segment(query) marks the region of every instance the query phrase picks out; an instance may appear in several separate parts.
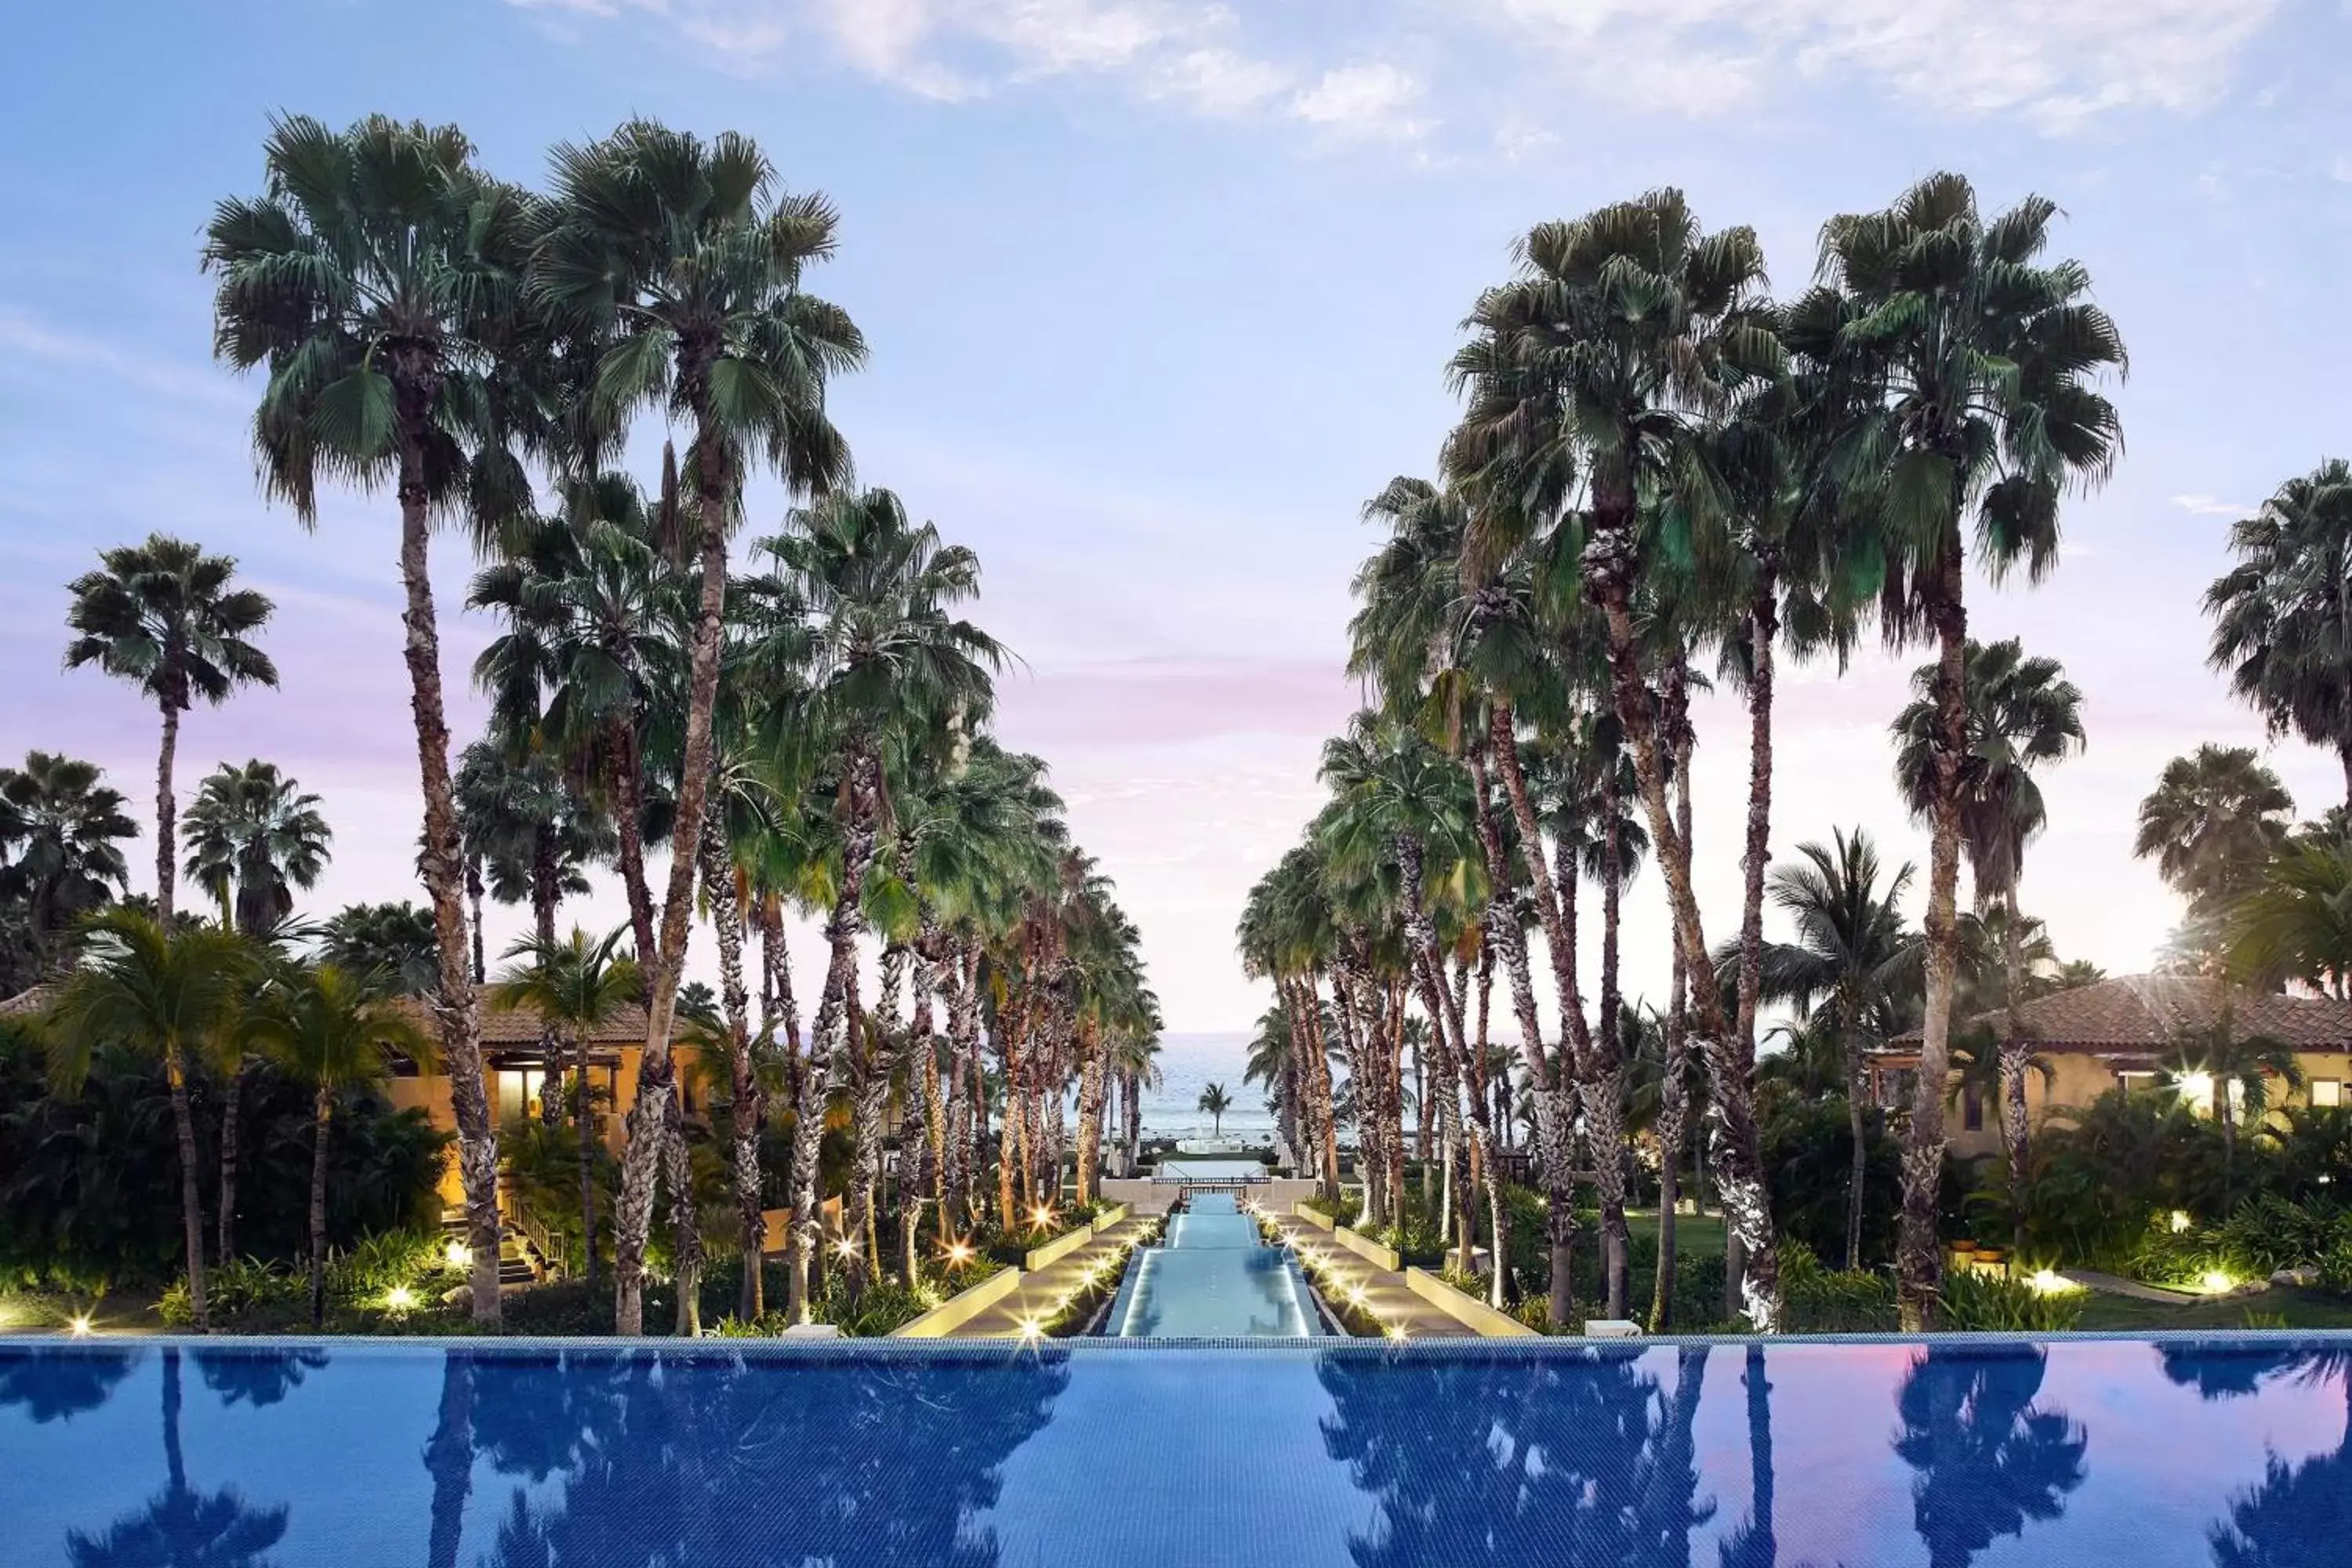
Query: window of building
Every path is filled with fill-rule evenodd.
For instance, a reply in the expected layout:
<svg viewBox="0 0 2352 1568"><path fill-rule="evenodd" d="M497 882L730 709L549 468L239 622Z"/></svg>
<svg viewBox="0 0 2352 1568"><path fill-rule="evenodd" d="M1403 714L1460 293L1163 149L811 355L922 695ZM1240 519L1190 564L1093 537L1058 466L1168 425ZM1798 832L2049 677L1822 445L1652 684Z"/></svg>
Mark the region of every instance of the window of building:
<svg viewBox="0 0 2352 1568"><path fill-rule="evenodd" d="M2336 1108L2344 1105L2343 1080L2329 1079L2315 1079L2309 1081L2309 1100L2313 1107Z"/></svg>
<svg viewBox="0 0 2352 1568"><path fill-rule="evenodd" d="M2121 1087L2128 1093L2138 1093L2155 1088L2157 1075L2152 1070L2119 1070L2116 1075Z"/></svg>
<svg viewBox="0 0 2352 1568"><path fill-rule="evenodd" d="M1962 1100L1962 1121L1964 1131L1979 1131L1982 1130L1984 1122L1984 1107L1981 1095L1974 1085L1964 1087Z"/></svg>
<svg viewBox="0 0 2352 1568"><path fill-rule="evenodd" d="M495 1116L500 1126L517 1120L540 1118L542 1113L541 1092L546 1075L540 1068L499 1068L494 1072Z"/></svg>

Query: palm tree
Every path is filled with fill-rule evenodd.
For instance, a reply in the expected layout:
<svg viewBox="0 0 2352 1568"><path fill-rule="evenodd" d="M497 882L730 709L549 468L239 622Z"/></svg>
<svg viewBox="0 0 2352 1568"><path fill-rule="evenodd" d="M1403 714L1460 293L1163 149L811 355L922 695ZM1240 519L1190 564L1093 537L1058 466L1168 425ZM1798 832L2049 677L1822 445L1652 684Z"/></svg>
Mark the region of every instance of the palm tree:
<svg viewBox="0 0 2352 1568"><path fill-rule="evenodd" d="M517 411L506 369L531 342L520 287L533 205L524 191L484 175L461 132L371 117L339 133L307 117L279 117L267 142L265 194L220 203L208 226L204 265L216 279L215 352L240 370L266 367L268 379L253 427L265 488L314 523L320 473L366 487L390 479L398 500L404 635L424 804L423 877L434 912L441 973L436 1016L452 1094L474 1265L473 1315L480 1324L498 1321L498 1162L468 962L464 866L450 773L450 746L427 549L433 513L462 511L482 531L516 514L529 485L510 448Z"/></svg>
<svg viewBox="0 0 2352 1568"><path fill-rule="evenodd" d="M1637 778L1690 974L1698 1036L1716 1086L1719 1186L1729 1221L1746 1246L1742 1297L1759 1332L1777 1327L1780 1310L1776 1253L1750 1096L1751 1054L1727 1019L1691 878L1691 855L1670 810L1656 698L1643 669L1635 606L1661 568L1643 526L1644 499L1671 495L1689 517L1706 516L1721 489L1703 480L1704 455L1696 415L1720 413L1756 378L1780 374L1786 356L1759 299L1763 259L1751 230L1704 235L1679 192L1664 189L1571 221L1539 225L1517 246L1520 277L1482 295L1468 322L1476 339L1454 358L1454 377L1469 392L1466 416L1449 442L1451 466L1518 504L1481 512L1492 524L1565 514L1559 552L1605 629L1611 703L1633 750Z"/></svg>
<svg viewBox="0 0 2352 1568"><path fill-rule="evenodd" d="M1902 1026L1916 989L1921 956L1919 938L1906 928L1899 908L1915 871L1907 861L1885 880L1877 849L1866 831L1858 827L1851 834L1834 829L1831 845L1810 842L1798 846L1799 863L1775 868L1769 885L1773 902L1796 926L1796 942L1766 944L1759 955L1759 993L1769 1001L1795 1003L1802 1015L1822 1015L1843 1047L1844 1090L1853 1145L1847 1202L1846 1269L1860 1269L1866 1157L1865 1131L1867 1054ZM1727 967L1738 956L1726 952Z"/></svg>
<svg viewBox="0 0 2352 1568"><path fill-rule="evenodd" d="M2059 559L2059 500L2070 487L2103 481L2121 445L2117 414L2094 384L2105 371L2125 369L2125 350L2112 320L2088 299L2089 274L2074 261L2042 262L2055 205L2035 196L1987 221L1966 179L1944 173L1928 176L1883 213L1838 216L1824 226L1818 288L1794 311L1831 339L1808 349L1859 383L1867 404L1832 458L1867 521L1884 575L1888 630L1899 636L1933 636L1938 647L1926 766L1931 837L1926 931L1926 1005L1919 1078L1906 1138L1905 1198L1897 1256L1901 1312L1906 1330L1930 1326L1942 1265L1937 1233L1944 1130L1942 1113L1957 972L1957 887L1969 770L1965 562L1972 531L1978 557L1998 581L2021 566L2037 582Z"/></svg>
<svg viewBox="0 0 2352 1568"><path fill-rule="evenodd" d="M432 912L407 902L348 905L320 926L318 957L389 994L410 996L429 996L437 978Z"/></svg>
<svg viewBox="0 0 2352 1568"><path fill-rule="evenodd" d="M670 1094L669 1029L683 965L709 768L727 590L727 541L739 519L744 473L755 452L763 455L794 494L824 493L848 478L848 451L824 408L827 379L863 363L864 342L845 313L803 291L804 269L833 254L837 215L821 194L772 195L774 171L752 142L729 132L706 143L647 121L630 121L594 144L559 146L553 156L553 213L533 259L533 289L556 312L613 337L594 380L596 422L614 428L634 407L658 402L694 429L686 466L694 491L701 582L690 647L676 836L649 986L648 1035L625 1161L616 1238L617 1317L625 1333L640 1330L644 1231L650 1221L656 1156Z"/></svg>
<svg viewBox="0 0 2352 1568"><path fill-rule="evenodd" d="M2226 905L2258 883L2273 854L2284 844L2294 803L2274 772L2260 762L2252 748L2203 744L2192 754L2168 762L2154 790L2140 804L2134 857L2154 860L2163 879L2189 901L2192 919Z"/></svg>
<svg viewBox="0 0 2352 1568"><path fill-rule="evenodd" d="M2032 771L2038 763L2059 761L2084 746L2080 692L2053 658L2027 657L2017 638L1982 646L1969 638L1963 647L1962 719L1967 751L1956 775L1948 779L1937 772L1942 664L1925 665L1913 675L1914 700L1895 720L1897 780L1915 818L1931 820L1942 791L1958 790L1960 836L1979 907L2001 909L2003 940L2002 1133L2007 1151L2015 1247L2022 1247L2029 1155L2025 1068L2028 1050L2017 1009L2025 997L2017 893L2025 847L2047 826L2046 810Z"/></svg>
<svg viewBox="0 0 2352 1568"><path fill-rule="evenodd" d="M562 1047L571 1046L573 1064L572 1110L576 1130L586 1283L593 1291L598 1272L594 1173L596 1126L590 1087L590 1041L617 1016L641 1001L643 982L638 963L619 951L630 930L623 925L596 941L576 926L564 942L548 943L532 937L517 942L503 956L516 962L502 973L488 992L488 1005L498 1011L532 1010L551 1032L559 1054L549 1065L559 1069ZM746 1267L756 1267L756 1253Z"/></svg>
<svg viewBox="0 0 2352 1568"><path fill-rule="evenodd" d="M128 867L117 842L136 836L137 826L124 812L125 796L100 783L104 773L94 763L33 750L21 769L0 767L0 892L24 900L36 960L45 968L57 960L60 942L75 920L127 889Z"/></svg>
<svg viewBox="0 0 2352 1568"><path fill-rule="evenodd" d="M429 1067L430 1047L422 1033L396 1003L372 994L362 979L329 963L308 969L289 966L275 976L242 1023L245 1040L314 1096L312 1158L309 1222L310 1314L313 1330L323 1327L327 1244L327 1158L330 1127L338 1094L380 1084L388 1075L395 1057Z"/></svg>
<svg viewBox="0 0 2352 1568"><path fill-rule="evenodd" d="M501 904L529 904L534 935L542 942L553 942L561 900L590 892L584 868L589 862L611 858L617 837L614 825L578 791L555 755L526 736L519 748L486 737L468 745L461 754L454 781L463 844L469 863L481 866L490 897Z"/></svg>
<svg viewBox="0 0 2352 1568"><path fill-rule="evenodd" d="M251 948L242 936L225 929L200 926L168 933L154 919L134 910L109 910L85 922L86 954L53 1006L48 1021L50 1077L58 1093L78 1094L97 1050L114 1046L160 1060L165 1071L177 1137L191 1309L197 1332L209 1331L196 1140L185 1072L189 1058L215 1053L220 1033L233 1022L252 968Z"/></svg>
<svg viewBox="0 0 2352 1568"><path fill-rule="evenodd" d="M297 780L282 775L276 764L255 759L237 768L225 763L204 780L182 826L189 856L188 876L213 894L226 922L249 938L259 938L291 916L294 890L312 888L331 858L331 831L319 808L320 796L300 792Z"/></svg>
<svg viewBox="0 0 2352 1568"><path fill-rule="evenodd" d="M814 1062L846 1061L866 1043L850 1026L849 995L865 916L865 884L876 863L886 801L885 754L894 736L919 736L950 750L982 723L992 703L992 675L1008 657L992 637L951 611L977 593L979 564L971 550L943 543L934 524L913 525L895 494L880 489L835 496L789 515L786 531L759 544L807 609L810 649L805 691L782 705L802 742L838 763L842 870L826 931L830 958L811 1044ZM795 1244L803 1258L813 1258L820 1223L813 1206L794 1216ZM861 1148L878 1150L881 1128L860 1127ZM869 1259L852 1260L852 1279L859 1279Z"/></svg>
<svg viewBox="0 0 2352 1568"><path fill-rule="evenodd" d="M1198 1100L1197 1109L1212 1116L1215 1136L1222 1137L1222 1116L1231 1108L1232 1100L1222 1083L1211 1082L1203 1089Z"/></svg>
<svg viewBox="0 0 2352 1568"><path fill-rule="evenodd" d="M2274 855L2261 883L2231 906L2226 923L2228 965L2237 978L2263 982L2301 980L2341 999L2352 994L2352 843L2316 837L2290 843Z"/></svg>
<svg viewBox="0 0 2352 1568"><path fill-rule="evenodd" d="M2291 1090L2300 1089L2305 1079L2292 1047L2273 1036L2238 1034L2226 998L2218 1016L2208 1026L2182 1027L2172 1038L2173 1056L2159 1073L2158 1082L2190 1099L2210 1095L2210 1109L2223 1134L2226 1184L2233 1185L2239 1113L2242 1107L2259 1127L2269 1104L2273 1079Z"/></svg>
<svg viewBox="0 0 2352 1568"><path fill-rule="evenodd" d="M2352 644L2352 611L2339 589L2352 567L2352 463L2337 458L2283 485L2255 516L2234 523L2229 542L2240 563L2210 586L2204 606L2215 622L2209 658L2213 668L2229 669L2233 692L2260 710L2273 736L2293 731L2309 743L2336 752L2345 773L2347 803L2352 803L2352 670L2343 651Z"/></svg>
<svg viewBox="0 0 2352 1568"><path fill-rule="evenodd" d="M230 588L236 563L231 557L206 555L194 544L154 532L143 543L100 552L101 568L72 580L68 624L77 635L65 654L68 669L94 663L106 673L134 683L161 710L162 735L157 771L157 907L163 924L171 922L176 889L173 772L181 716L199 699L217 707L241 685L278 686L275 665L249 638L269 620L275 605L258 590Z"/></svg>

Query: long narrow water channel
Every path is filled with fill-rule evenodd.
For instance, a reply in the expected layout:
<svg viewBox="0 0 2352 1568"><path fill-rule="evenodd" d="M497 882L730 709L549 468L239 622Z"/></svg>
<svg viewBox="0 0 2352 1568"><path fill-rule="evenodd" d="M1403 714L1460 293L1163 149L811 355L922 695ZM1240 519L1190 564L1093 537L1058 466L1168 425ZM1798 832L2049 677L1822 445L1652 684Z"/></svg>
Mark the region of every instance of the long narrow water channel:
<svg viewBox="0 0 2352 1568"><path fill-rule="evenodd" d="M1264 1243L1256 1221L1229 1194L1196 1194L1188 1212L1171 1216L1163 1243L1137 1252L1105 1321L1105 1334L1127 1338L1242 1338L1307 1337L1326 1333L1299 1267L1286 1250Z"/></svg>

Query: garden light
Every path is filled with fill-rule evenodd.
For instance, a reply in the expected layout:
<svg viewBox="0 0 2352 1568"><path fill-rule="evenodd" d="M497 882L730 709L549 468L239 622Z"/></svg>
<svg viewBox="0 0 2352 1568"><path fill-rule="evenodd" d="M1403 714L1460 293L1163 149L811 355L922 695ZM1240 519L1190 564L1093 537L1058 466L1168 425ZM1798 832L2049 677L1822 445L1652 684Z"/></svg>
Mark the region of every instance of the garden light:
<svg viewBox="0 0 2352 1568"><path fill-rule="evenodd" d="M2037 1269L2028 1279L2028 1284L2037 1294L2047 1295L2067 1294L2084 1289L2074 1281L2048 1268Z"/></svg>
<svg viewBox="0 0 2352 1568"><path fill-rule="evenodd" d="M2210 1270L2202 1276L2201 1284L2205 1293L2217 1295L2226 1293L2233 1288L2235 1281L2230 1274L2220 1270Z"/></svg>
<svg viewBox="0 0 2352 1568"><path fill-rule="evenodd" d="M1021 1319L1019 1325L1020 1337L1024 1341L1034 1340L1043 1336L1043 1325L1041 1321L1034 1317Z"/></svg>
<svg viewBox="0 0 2352 1568"><path fill-rule="evenodd" d="M457 1269L470 1268L472 1260L472 1250L467 1244L452 1239L445 1247L445 1258L450 1268Z"/></svg>
<svg viewBox="0 0 2352 1568"><path fill-rule="evenodd" d="M956 1241L947 1250L947 1257L951 1264L960 1266L971 1262L974 1255L973 1249L967 1242Z"/></svg>
<svg viewBox="0 0 2352 1568"><path fill-rule="evenodd" d="M845 1237L835 1241L835 1247L837 1254L845 1258L856 1257L858 1251L857 1244L851 1238Z"/></svg>
<svg viewBox="0 0 2352 1568"><path fill-rule="evenodd" d="M1394 1342L1404 1342L1408 1337L1408 1332L1402 1324L1391 1323L1385 1326L1383 1331L1385 1338Z"/></svg>
<svg viewBox="0 0 2352 1568"><path fill-rule="evenodd" d="M86 1313L73 1315L69 1321L68 1328L71 1335L78 1338L88 1337L93 1332L93 1324L90 1316Z"/></svg>
<svg viewBox="0 0 2352 1568"><path fill-rule="evenodd" d="M1033 1223L1036 1227L1041 1229L1050 1226L1054 1217L1052 1211L1041 1206L1033 1210L1032 1217Z"/></svg>
<svg viewBox="0 0 2352 1568"><path fill-rule="evenodd" d="M2176 1209L2170 1212L2168 1218L2169 1229L2176 1234L2184 1232L2190 1228L2192 1223L2190 1215L2184 1211Z"/></svg>
<svg viewBox="0 0 2352 1568"><path fill-rule="evenodd" d="M415 1304L415 1293L410 1287L404 1285L391 1288L385 1295L385 1307L393 1312L404 1312L412 1309Z"/></svg>

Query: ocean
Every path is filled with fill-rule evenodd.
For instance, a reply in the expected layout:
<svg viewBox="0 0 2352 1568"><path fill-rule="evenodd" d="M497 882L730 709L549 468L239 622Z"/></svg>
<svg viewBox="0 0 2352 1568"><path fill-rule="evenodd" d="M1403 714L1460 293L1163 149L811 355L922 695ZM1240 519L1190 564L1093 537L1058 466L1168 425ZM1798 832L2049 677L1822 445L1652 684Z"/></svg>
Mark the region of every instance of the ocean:
<svg viewBox="0 0 2352 1568"><path fill-rule="evenodd" d="M1141 1101L1145 1132L1153 1136L1205 1137L1212 1133L1212 1119L1197 1109L1199 1098L1208 1082L1221 1082L1233 1104L1222 1120L1224 1134L1271 1137L1276 1122L1265 1108L1265 1086L1244 1083L1250 1035L1239 1031L1163 1035L1158 1061L1163 1080L1159 1090L1147 1089Z"/></svg>

